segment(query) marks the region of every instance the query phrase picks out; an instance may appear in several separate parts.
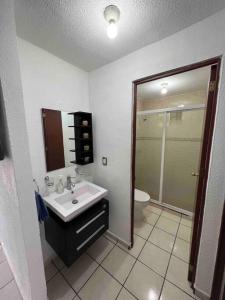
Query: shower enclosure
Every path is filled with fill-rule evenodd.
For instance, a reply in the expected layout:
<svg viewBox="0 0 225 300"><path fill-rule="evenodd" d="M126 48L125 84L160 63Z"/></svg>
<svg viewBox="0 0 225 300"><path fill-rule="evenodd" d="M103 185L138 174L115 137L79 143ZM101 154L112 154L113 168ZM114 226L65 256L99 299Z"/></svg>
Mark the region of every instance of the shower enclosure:
<svg viewBox="0 0 225 300"><path fill-rule="evenodd" d="M194 207L200 160L205 111L205 105L196 105L186 108L170 108L137 112L136 147L136 187L141 190L148 192L150 194L152 201L165 206L190 215L192 214Z"/></svg>

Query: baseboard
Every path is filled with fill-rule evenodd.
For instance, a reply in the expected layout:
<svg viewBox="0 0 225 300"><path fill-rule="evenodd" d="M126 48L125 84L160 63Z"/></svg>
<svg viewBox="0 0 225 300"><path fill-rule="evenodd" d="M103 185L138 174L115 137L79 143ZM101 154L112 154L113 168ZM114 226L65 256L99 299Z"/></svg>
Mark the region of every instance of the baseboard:
<svg viewBox="0 0 225 300"><path fill-rule="evenodd" d="M131 245L132 244L128 243L115 234L108 230L107 229L106 234L110 236L109 237L116 241L117 241L124 246L128 248L132 247L131 246Z"/></svg>
<svg viewBox="0 0 225 300"><path fill-rule="evenodd" d="M210 300L210 295L209 295L200 289L198 287L194 286L195 290L195 295L202 300Z"/></svg>

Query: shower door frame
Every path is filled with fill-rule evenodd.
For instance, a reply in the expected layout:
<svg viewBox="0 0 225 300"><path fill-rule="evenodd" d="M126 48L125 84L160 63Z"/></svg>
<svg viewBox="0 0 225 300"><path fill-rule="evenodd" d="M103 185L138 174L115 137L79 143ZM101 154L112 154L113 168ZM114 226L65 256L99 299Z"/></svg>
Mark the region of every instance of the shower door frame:
<svg viewBox="0 0 225 300"><path fill-rule="evenodd" d="M151 197L151 201L154 203L162 206L190 216L193 216L193 212L171 205L168 204L162 201L163 193L164 171L165 158L166 138L166 129L167 131L166 125L168 113L180 111L189 111L202 109L206 109L206 105L204 104L198 104L194 105L189 105L185 107L175 107L160 109L151 110L139 111L135 114L138 116L139 115L148 115L163 114L163 129L162 134L161 155L160 171L159 192L159 200L153 199Z"/></svg>
<svg viewBox="0 0 225 300"><path fill-rule="evenodd" d="M135 178L136 132L136 123L137 101L137 85L147 82L182 73L193 70L206 66L211 66L210 82L209 85L211 85L208 91L208 98L206 112L206 116L202 147L200 168L201 174L198 184L194 215L194 223L192 232L191 247L191 251L189 265L188 279L191 283L191 287L194 289L195 278L196 274L202 227L204 213L206 190L207 186L209 169L211 150L214 128L215 119L217 104L218 84L219 86L220 70L222 56L219 56L181 67L139 79L133 81L133 115L132 119L131 158L131 181L130 196L131 208L130 213L131 219L130 226L130 235L131 247L133 247L134 237L134 200Z"/></svg>

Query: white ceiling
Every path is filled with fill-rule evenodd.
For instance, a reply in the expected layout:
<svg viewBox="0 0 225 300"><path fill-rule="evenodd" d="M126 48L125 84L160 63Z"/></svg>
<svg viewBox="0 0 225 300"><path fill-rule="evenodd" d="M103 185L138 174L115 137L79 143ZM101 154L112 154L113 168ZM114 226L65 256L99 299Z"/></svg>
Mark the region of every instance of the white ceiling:
<svg viewBox="0 0 225 300"><path fill-rule="evenodd" d="M157 41L197 22L224 8L225 8L225 0L115 0L111 1L107 0L16 0L15 3L17 31L19 36L77 66L89 71L115 60L150 43ZM114 41L107 38L106 31L106 23L103 16L104 8L110 4L114 4L118 6L121 12L121 17L119 23L119 32L117 37Z"/></svg>
<svg viewBox="0 0 225 300"><path fill-rule="evenodd" d="M152 81L139 85L137 91L138 100L144 101L149 100L156 100L165 97L161 93L162 83L168 83L167 89L169 90L166 96L173 96L200 90L205 92L207 94L210 72L210 66L205 67L190 71L175 75Z"/></svg>

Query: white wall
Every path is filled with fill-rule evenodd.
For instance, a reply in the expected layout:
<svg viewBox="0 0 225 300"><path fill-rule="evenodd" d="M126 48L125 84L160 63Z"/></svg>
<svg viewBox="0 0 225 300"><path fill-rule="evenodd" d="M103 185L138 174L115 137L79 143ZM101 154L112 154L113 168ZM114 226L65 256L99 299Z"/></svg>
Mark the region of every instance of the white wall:
<svg viewBox="0 0 225 300"><path fill-rule="evenodd" d="M113 63L107 65L90 73L90 93L91 108L95 116L95 149L97 154L95 158L96 165L95 182L108 188L110 192L110 230L126 241L130 242L130 205L131 151L131 129L132 107L132 81L139 78L204 60L225 53L225 37L223 33L225 26L225 9L219 13L165 39L141 49ZM208 185L207 190L205 212L196 281L196 289L203 291L206 295L210 294L216 255L216 250L225 191L225 121L224 117L225 111L225 75L223 71L218 98L218 104ZM108 166L104 168L101 164L101 156L108 156ZM224 64L221 70L225 70Z"/></svg>
<svg viewBox="0 0 225 300"><path fill-rule="evenodd" d="M88 73L80 69L75 67L40 48L24 40L18 38L18 44L19 58L21 71L26 120L29 142L29 147L31 159L33 176L41 187L43 187L46 174L46 169L43 134L42 125L41 108L49 108L69 112L81 110L82 111L89 111L88 78ZM41 225L41 230L43 253L45 263L55 254L45 240L44 235L44 229ZM48 174L55 177L60 174L64 175L73 172L74 167L61 169ZM91 173L92 164L85 168L86 172Z"/></svg>
<svg viewBox="0 0 225 300"><path fill-rule="evenodd" d="M0 0L0 77L2 88L2 92L0 96L0 123L1 138L4 142L4 146L6 153L6 158L0 164L0 232L1 240L9 262L22 295L25 300L35 300L46 299L46 286L44 278L43 260L41 251L36 209L35 201L32 186L32 178L27 136L23 101L18 58L17 51L15 26L14 21L14 13L13 9L14 1L8 0Z"/></svg>

